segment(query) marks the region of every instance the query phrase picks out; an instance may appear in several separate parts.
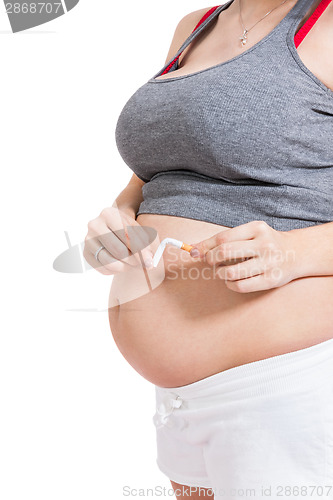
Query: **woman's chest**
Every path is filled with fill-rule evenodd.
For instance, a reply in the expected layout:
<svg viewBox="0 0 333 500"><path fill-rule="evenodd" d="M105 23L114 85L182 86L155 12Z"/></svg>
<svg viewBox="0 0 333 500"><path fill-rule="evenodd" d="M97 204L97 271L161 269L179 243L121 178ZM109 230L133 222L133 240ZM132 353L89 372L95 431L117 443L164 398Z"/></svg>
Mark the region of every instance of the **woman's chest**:
<svg viewBox="0 0 333 500"><path fill-rule="evenodd" d="M262 174L262 178L272 183L281 169L304 166L304 153L306 149L308 166L312 168L324 164L333 166L333 91L331 96L294 61L287 48L282 52L277 52L275 60L267 61L267 54L261 51L238 64L219 66L191 77L161 82L148 82L129 100L118 121L116 132L117 146L124 160L132 170L148 180L156 173L175 169L189 169L217 179L243 179Z"/></svg>

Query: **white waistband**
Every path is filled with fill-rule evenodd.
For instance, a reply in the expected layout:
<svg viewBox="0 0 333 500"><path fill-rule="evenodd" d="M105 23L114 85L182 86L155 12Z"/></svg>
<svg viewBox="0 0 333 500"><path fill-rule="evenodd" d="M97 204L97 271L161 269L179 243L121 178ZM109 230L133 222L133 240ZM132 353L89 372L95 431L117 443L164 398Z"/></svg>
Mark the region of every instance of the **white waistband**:
<svg viewBox="0 0 333 500"><path fill-rule="evenodd" d="M318 384L318 377L313 377L314 372L319 371L322 381L327 376L333 376L333 338L306 348L267 358L235 367L218 373L193 383L184 386L167 388L155 386L156 392L160 397L169 394L172 398L186 400L205 398L223 397L232 400L240 398L257 396L279 392L288 392L296 388L300 389L302 382L306 385L303 390L309 389L309 384Z"/></svg>

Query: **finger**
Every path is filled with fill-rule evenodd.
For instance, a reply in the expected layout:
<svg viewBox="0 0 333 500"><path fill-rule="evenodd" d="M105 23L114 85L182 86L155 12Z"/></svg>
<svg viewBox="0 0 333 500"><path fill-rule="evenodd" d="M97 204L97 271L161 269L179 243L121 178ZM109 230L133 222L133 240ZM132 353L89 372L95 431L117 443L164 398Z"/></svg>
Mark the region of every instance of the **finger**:
<svg viewBox="0 0 333 500"><path fill-rule="evenodd" d="M216 273L220 278L229 281L234 281L242 279L247 278L261 274L267 271L267 265L261 259L253 258L248 260L241 263L227 266L221 266L217 268Z"/></svg>
<svg viewBox="0 0 333 500"><path fill-rule="evenodd" d="M240 241L228 243L223 243L219 245L208 251L205 255L206 260L208 264L213 265L236 259L255 257L257 254L256 243L252 240L247 240L245 241Z"/></svg>
<svg viewBox="0 0 333 500"><path fill-rule="evenodd" d="M229 228L218 233L209 238L198 243L192 245L193 247L199 249L201 259L208 251L221 244L234 241L249 240L253 239L269 227L264 221L251 221L251 222L230 228ZM192 254L192 250L190 253Z"/></svg>
<svg viewBox="0 0 333 500"><path fill-rule="evenodd" d="M97 237L86 240L86 245L84 253L84 256L88 263L95 269L97 269L104 274L113 274L117 272L123 271L127 269L133 268L133 266L123 261L114 258L105 247L99 251L96 260L95 254L97 251L103 245ZM108 266L104 269L104 273L102 267Z"/></svg>
<svg viewBox="0 0 333 500"><path fill-rule="evenodd" d="M128 271L132 269L137 266L128 265L125 261L114 259L104 247L98 254L97 258L98 262L100 262L105 270L113 274Z"/></svg>
<svg viewBox="0 0 333 500"><path fill-rule="evenodd" d="M112 207L103 210L98 218L94 220L94 225L91 229L99 238L104 247L108 250L112 257L118 260L121 260L133 266L136 266L141 263L137 256L134 257L127 244L127 239L124 227L129 221L130 218L133 222L133 219L116 209ZM105 229L102 229L104 225Z"/></svg>
<svg viewBox="0 0 333 500"><path fill-rule="evenodd" d="M132 225L127 226L127 236L129 243L130 248L133 254L138 254L141 260L147 261L152 260L154 255L154 251L152 247L152 242L156 239L157 235L156 229L138 224Z"/></svg>
<svg viewBox="0 0 333 500"><path fill-rule="evenodd" d="M105 213L105 219L107 227L109 227L117 237L130 251L135 257L140 264L141 262L140 256L136 254L141 250L143 259L146 260L152 259L153 255L153 252L149 245L152 240L156 238L157 232L151 228L144 228L131 217L125 213L117 209L113 208Z"/></svg>
<svg viewBox="0 0 333 500"><path fill-rule="evenodd" d="M111 263L111 259L115 260L119 260L133 267L137 266L140 262L130 251L118 237L102 222L97 220L94 225L94 226L90 228L90 234L93 238L94 241L89 242L89 247L93 249L92 254L102 245L103 245L110 255L109 260ZM106 255L104 252L104 256Z"/></svg>
<svg viewBox="0 0 333 500"><path fill-rule="evenodd" d="M93 254L85 247L83 252L83 256L85 260L92 268L97 270L99 272L104 275L110 275L115 274L109 269L104 267L100 262L96 260Z"/></svg>
<svg viewBox="0 0 333 500"><path fill-rule="evenodd" d="M226 281L225 284L227 288L236 292L241 293L257 292L272 289L277 287L277 285L266 277L264 274L262 274L253 277L236 281Z"/></svg>
<svg viewBox="0 0 333 500"><path fill-rule="evenodd" d="M88 264L99 272L104 275L114 275L114 274L126 271L127 271L134 268L125 264L121 261L117 261L115 260L113 264L109 266L107 265L102 264L99 260L97 261L93 255L89 253L90 254L84 254L84 257ZM100 257L100 255L98 255L98 260Z"/></svg>

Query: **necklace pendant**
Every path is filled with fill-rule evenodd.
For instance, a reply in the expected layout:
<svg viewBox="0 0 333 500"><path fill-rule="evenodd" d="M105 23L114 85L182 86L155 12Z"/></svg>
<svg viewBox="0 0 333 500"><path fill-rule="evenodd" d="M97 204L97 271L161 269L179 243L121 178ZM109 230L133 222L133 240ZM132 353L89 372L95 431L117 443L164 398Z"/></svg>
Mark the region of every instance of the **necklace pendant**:
<svg viewBox="0 0 333 500"><path fill-rule="evenodd" d="M241 37L240 38L242 47L243 45L244 47L247 41L247 35L248 31L245 29Z"/></svg>

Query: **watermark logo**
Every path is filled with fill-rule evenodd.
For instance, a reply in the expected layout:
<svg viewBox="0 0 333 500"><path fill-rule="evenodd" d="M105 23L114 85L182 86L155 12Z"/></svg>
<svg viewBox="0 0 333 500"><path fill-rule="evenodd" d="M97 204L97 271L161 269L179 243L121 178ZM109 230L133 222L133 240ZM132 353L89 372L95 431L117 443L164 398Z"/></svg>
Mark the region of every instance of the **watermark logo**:
<svg viewBox="0 0 333 500"><path fill-rule="evenodd" d="M71 10L79 3L79 0L61 0L42 2L21 0L10 2L4 0L5 7L13 33L22 31L44 24L57 18Z"/></svg>
<svg viewBox="0 0 333 500"><path fill-rule="evenodd" d="M147 294L160 285L164 278L164 268L155 270L154 275L149 275L145 266L142 251L158 238L156 229L140 225L136 226L127 226L122 229L109 231L109 232L73 245L70 240L68 233L64 231L68 247L53 260L53 269L58 272L69 274L81 274L93 269L104 267L95 249L103 248L106 252L111 252L107 259L107 265L118 264L122 259L129 262L132 257L136 257L122 274L127 276L121 286L116 287L116 294L110 292L108 309L132 301ZM106 308L83 308L67 309L67 311L84 312L107 312ZM88 259L90 263L85 259L84 252L85 246L89 243ZM117 274L117 268L115 272L111 272L111 276ZM113 252L116 257L112 257Z"/></svg>
<svg viewBox="0 0 333 500"><path fill-rule="evenodd" d="M99 238L91 238L95 243L98 248L101 244L101 239L108 248L115 247L114 241L121 242L128 241L133 255L137 254L141 255L141 251L153 242L157 237L157 231L153 228L142 226L129 226L122 229L116 230L99 236ZM56 257L53 263L53 269L62 273L84 273L92 269L97 269L104 266L98 259L98 255L94 260L94 266L90 266L83 256L85 241L72 246L68 233L65 230L65 235L68 247L66 250ZM127 246L116 246L117 254L117 258L114 258L114 263L129 256L129 251ZM143 258L141 258L142 262L143 265Z"/></svg>

